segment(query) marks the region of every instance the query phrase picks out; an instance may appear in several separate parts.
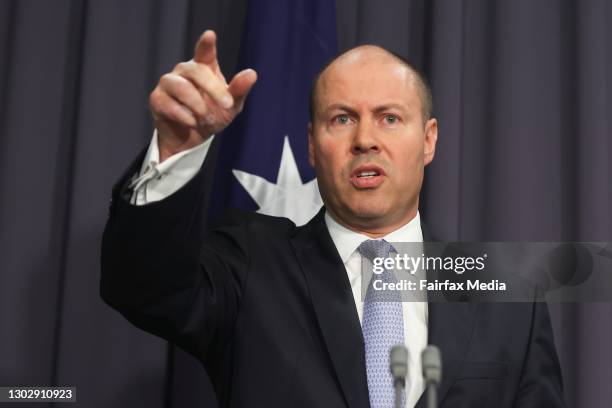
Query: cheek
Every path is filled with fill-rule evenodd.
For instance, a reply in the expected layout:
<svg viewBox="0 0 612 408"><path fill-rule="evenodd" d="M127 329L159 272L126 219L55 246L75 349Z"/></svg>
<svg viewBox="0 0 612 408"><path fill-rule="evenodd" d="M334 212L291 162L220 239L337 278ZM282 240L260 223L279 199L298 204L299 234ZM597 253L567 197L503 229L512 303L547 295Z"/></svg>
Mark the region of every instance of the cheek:
<svg viewBox="0 0 612 408"><path fill-rule="evenodd" d="M335 171L333 167L333 157L331 157L330 152L319 145L315 153L316 157L315 169L320 187L327 188L327 189L331 188L334 183L334 177Z"/></svg>
<svg viewBox="0 0 612 408"><path fill-rule="evenodd" d="M329 159L328 154L325 150L319 149L316 152L316 167L322 171L321 175L325 176L329 167Z"/></svg>
<svg viewBox="0 0 612 408"><path fill-rule="evenodd" d="M316 153L317 157L317 163L318 167L325 170L324 176L329 177L333 174L337 174L342 169L343 163L342 147L338 143L334 143L328 140L323 140L317 147Z"/></svg>
<svg viewBox="0 0 612 408"><path fill-rule="evenodd" d="M404 184L415 181L420 175L422 171L424 156L422 143L412 143L408 145L405 143L400 146L396 146L394 152L395 153L392 157L392 161L396 164L395 169L397 172L396 176L401 183Z"/></svg>

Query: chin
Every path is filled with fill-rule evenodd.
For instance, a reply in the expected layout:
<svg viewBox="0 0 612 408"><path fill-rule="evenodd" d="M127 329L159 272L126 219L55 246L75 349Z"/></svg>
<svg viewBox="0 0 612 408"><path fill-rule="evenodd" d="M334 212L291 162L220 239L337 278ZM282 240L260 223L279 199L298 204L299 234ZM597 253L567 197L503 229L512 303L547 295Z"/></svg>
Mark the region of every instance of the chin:
<svg viewBox="0 0 612 408"><path fill-rule="evenodd" d="M383 217L387 213L387 209L380 202L376 203L369 203L365 202L351 208L350 209L355 218L366 220L377 219Z"/></svg>

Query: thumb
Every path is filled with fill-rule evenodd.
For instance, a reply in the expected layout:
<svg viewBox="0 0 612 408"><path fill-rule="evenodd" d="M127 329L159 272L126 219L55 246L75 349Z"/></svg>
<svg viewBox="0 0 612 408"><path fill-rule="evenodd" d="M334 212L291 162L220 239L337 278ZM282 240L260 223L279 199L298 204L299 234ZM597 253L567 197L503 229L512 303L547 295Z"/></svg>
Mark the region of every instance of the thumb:
<svg viewBox="0 0 612 408"><path fill-rule="evenodd" d="M232 96L234 100L234 106L239 112L242 108L245 100L249 92L257 80L257 74L255 70L251 69L246 69L241 71L234 76L228 86L228 90Z"/></svg>

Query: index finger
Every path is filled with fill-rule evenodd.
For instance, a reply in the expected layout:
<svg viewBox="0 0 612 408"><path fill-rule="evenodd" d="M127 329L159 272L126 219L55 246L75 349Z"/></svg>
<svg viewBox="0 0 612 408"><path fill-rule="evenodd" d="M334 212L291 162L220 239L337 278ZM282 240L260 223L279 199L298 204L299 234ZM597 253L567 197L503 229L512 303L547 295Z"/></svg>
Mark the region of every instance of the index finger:
<svg viewBox="0 0 612 408"><path fill-rule="evenodd" d="M197 43L195 48L194 61L198 63L202 63L208 65L214 69L218 68L217 58L216 41L216 35L214 31L210 30L206 30L200 37Z"/></svg>

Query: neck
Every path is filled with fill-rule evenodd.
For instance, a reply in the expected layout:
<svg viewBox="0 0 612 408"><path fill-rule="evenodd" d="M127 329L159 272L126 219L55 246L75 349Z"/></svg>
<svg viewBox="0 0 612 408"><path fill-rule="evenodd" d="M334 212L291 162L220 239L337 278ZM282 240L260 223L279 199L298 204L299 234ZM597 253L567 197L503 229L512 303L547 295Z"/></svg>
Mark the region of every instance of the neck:
<svg viewBox="0 0 612 408"><path fill-rule="evenodd" d="M327 209L335 221L346 228L353 231L367 236L371 238L376 239L383 237L402 227L412 221L416 217L418 208L416 207L397 220L389 221L375 219L351 220L348 222L340 217L329 209Z"/></svg>

